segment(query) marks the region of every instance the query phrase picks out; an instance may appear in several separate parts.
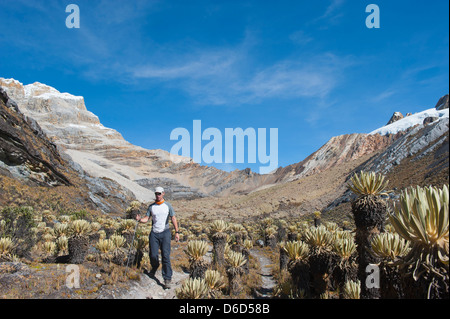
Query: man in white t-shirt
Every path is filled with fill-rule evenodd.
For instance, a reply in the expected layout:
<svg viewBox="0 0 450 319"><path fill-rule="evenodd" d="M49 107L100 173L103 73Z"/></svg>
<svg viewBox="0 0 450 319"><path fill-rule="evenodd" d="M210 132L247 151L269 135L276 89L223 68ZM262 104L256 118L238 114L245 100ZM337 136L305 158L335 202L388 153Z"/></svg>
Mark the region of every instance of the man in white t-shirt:
<svg viewBox="0 0 450 319"><path fill-rule="evenodd" d="M155 192L156 201L148 207L146 216L142 217L139 215L136 216L136 221L144 223L148 222L151 217L152 223L152 230L149 236L149 251L150 261L152 268L149 276L154 277L159 265L159 250L161 250L162 268L162 274L164 281L165 288L169 290L171 283L172 275L172 271L170 259L171 241L171 233L169 227L169 220L171 219L175 229L175 240L179 242L179 235L178 226L174 210L170 203L166 202L163 197L165 195L163 187L156 187Z"/></svg>

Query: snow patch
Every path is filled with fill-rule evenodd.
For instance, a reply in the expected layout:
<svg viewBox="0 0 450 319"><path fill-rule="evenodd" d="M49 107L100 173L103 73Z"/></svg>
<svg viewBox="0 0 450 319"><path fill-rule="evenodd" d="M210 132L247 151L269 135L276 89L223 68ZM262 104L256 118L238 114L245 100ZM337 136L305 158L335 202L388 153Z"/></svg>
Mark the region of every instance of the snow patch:
<svg viewBox="0 0 450 319"><path fill-rule="evenodd" d="M376 134L385 135L398 133L416 125L423 125L423 120L428 117L438 117L440 120L444 118L449 118L449 109L439 110L434 109L436 108L432 108L427 110L410 115L388 125L384 126L369 133L370 135Z"/></svg>

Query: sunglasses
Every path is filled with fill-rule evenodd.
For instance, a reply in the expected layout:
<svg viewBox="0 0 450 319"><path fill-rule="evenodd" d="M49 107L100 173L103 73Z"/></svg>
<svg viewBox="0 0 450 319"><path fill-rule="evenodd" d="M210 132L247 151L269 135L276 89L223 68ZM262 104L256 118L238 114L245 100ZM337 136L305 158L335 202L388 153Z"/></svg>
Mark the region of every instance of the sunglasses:
<svg viewBox="0 0 450 319"><path fill-rule="evenodd" d="M155 195L161 195L163 193L155 192Z"/></svg>

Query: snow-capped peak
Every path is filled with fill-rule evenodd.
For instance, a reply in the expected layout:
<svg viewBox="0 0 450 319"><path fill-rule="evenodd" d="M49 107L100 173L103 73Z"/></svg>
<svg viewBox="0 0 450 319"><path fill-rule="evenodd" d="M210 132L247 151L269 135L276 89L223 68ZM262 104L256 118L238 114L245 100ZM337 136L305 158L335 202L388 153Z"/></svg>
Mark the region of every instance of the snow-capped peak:
<svg viewBox="0 0 450 319"><path fill-rule="evenodd" d="M25 96L31 97L31 96L39 98L47 99L54 98L70 99L77 100L83 100L83 97L79 96L75 96L71 94L67 93L62 93L54 88L44 84L38 82L34 82L36 83L25 85L24 90Z"/></svg>
<svg viewBox="0 0 450 319"><path fill-rule="evenodd" d="M368 134L381 134L379 135L395 134L399 132L407 129L416 125L423 125L424 118L431 117L435 117L439 119L444 118L449 118L449 109L437 110L436 108L432 108L427 110L410 115L396 121L390 124L377 129Z"/></svg>

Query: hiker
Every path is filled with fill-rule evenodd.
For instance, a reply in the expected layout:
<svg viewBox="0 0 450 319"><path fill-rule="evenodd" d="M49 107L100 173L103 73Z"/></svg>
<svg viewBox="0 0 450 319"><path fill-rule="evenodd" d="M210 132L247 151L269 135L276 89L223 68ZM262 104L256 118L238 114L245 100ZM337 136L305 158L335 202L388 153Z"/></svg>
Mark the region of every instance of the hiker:
<svg viewBox="0 0 450 319"><path fill-rule="evenodd" d="M161 250L162 262L162 274L164 281L164 285L166 289L170 288L172 276L172 271L170 259L171 241L171 233L169 227L169 218L171 219L175 229L175 240L179 242L179 235L178 226L174 211L170 203L164 201L164 197L165 193L163 187L156 187L155 192L155 202L149 205L146 216L142 217L138 214L136 217L137 222L147 223L151 216L152 222L152 229L149 236L149 253L151 266L150 277L154 277L159 265L159 250Z"/></svg>

